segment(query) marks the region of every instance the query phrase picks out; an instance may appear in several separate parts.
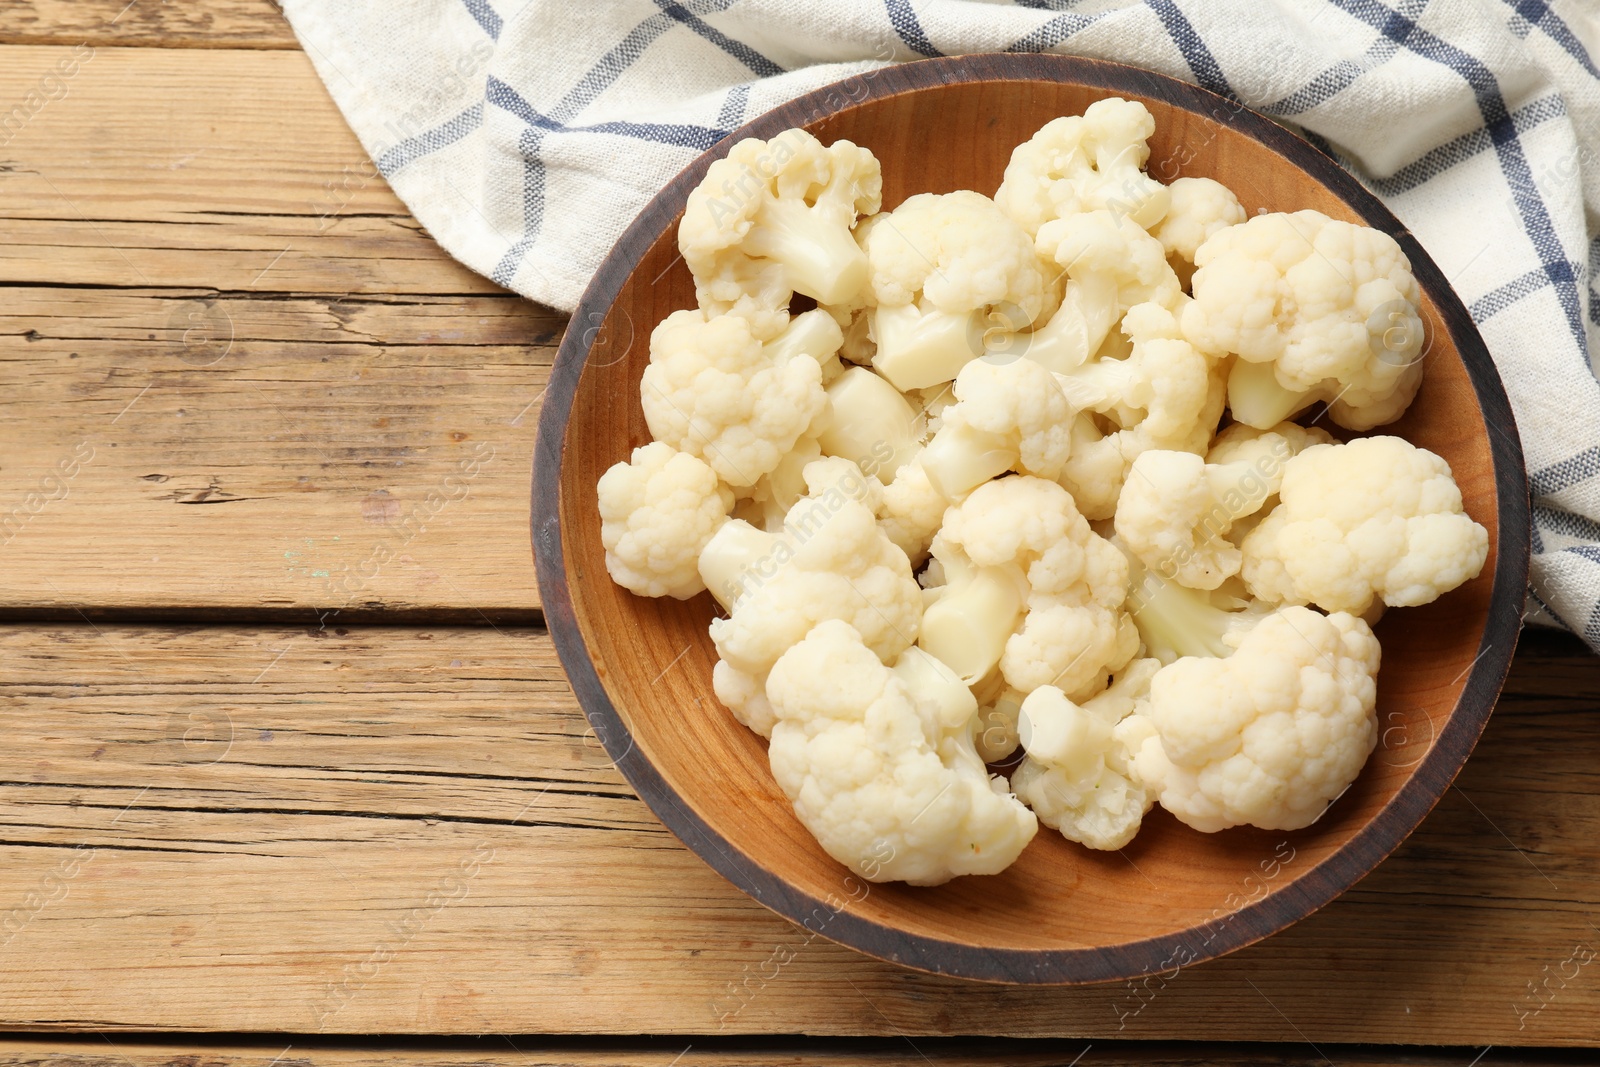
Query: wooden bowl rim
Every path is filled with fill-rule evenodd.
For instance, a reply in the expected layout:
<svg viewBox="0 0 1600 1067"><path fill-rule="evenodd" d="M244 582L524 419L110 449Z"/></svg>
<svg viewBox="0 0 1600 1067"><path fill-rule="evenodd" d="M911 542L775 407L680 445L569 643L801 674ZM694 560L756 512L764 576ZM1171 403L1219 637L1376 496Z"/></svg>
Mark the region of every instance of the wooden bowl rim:
<svg viewBox="0 0 1600 1067"><path fill-rule="evenodd" d="M1524 461L1509 401L1490 355L1459 297L1416 239L1382 203L1327 155L1288 129L1220 94L1141 68L1099 60L1043 54L992 54L911 61L824 86L751 120L697 158L649 202L601 264L579 303L559 348L539 420L533 468L531 534L545 621L574 692L607 752L641 798L676 836L721 875L763 905L797 924L826 904L794 887L725 838L682 801L638 746L605 692L576 620L567 580L560 521L560 471L571 410L593 337L643 256L675 221L709 165L745 137L768 138L790 127L812 125L846 108L918 90L961 83L1043 81L1152 98L1236 128L1313 176L1372 226L1394 236L1410 260L1419 285L1434 303L1465 366L1484 417L1497 494L1498 548L1488 618L1466 685L1432 748L1386 806L1340 848L1290 885L1240 909L1190 956L1190 963L1221 956L1279 931L1323 906L1365 876L1410 834L1447 790L1480 736L1506 678L1521 625L1531 542ZM1169 969L1175 952L1199 926L1120 946L1029 950L994 948L909 933L845 911L834 914L822 936L872 956L922 971L987 982L1056 985L1114 981ZM1507 433L1487 432L1496 423Z"/></svg>

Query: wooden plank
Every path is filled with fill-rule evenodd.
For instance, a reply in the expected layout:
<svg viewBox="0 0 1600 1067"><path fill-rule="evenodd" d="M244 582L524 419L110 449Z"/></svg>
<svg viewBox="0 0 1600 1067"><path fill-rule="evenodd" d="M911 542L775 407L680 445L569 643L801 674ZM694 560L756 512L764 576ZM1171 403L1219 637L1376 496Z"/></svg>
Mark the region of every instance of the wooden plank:
<svg viewBox="0 0 1600 1067"><path fill-rule="evenodd" d="M547 1067L857 1067L919 1067L929 1064L969 1067L1193 1067L1224 1063L1234 1067L1323 1067L1330 1059L1347 1067L1552 1067L1580 1063L1569 1054L1539 1050L1459 1049L1403 1050L1327 1045L1271 1045L1134 1042L1044 1042L948 1039L828 1041L793 1038L759 1042L710 1039L617 1043L496 1036L451 1045L371 1043L356 1047L289 1039L252 1045L189 1045L119 1035L91 1040L0 1039L0 1067L282 1067Z"/></svg>
<svg viewBox="0 0 1600 1067"><path fill-rule="evenodd" d="M374 168L301 52L101 48L84 59L76 48L0 46L0 181L0 283L332 293L495 294L500 288L448 257L416 223Z"/></svg>
<svg viewBox="0 0 1600 1067"><path fill-rule="evenodd" d="M526 526L533 430L562 318L516 296L264 298L207 291L58 289L10 288L0 306L0 363L9 387L0 399L0 417L16 429L0 462L0 546L8 577L0 586L0 612L16 617L163 616L315 620L329 609L358 614L417 612L481 622L537 619L537 598Z"/></svg>
<svg viewBox="0 0 1600 1067"><path fill-rule="evenodd" d="M286 49L299 47L294 35L273 0L208 0L204 3L169 3L164 0L33 0L7 5L0 17L0 44L89 44L171 48L219 48Z"/></svg>
<svg viewBox="0 0 1600 1067"><path fill-rule="evenodd" d="M1574 1045L1600 1042L1600 963L1578 962L1600 943L1600 775L1595 766L1600 666L1571 640L1530 638L1501 706L1456 788L1397 855L1337 903L1257 947L1141 986L1027 989L972 985L903 971L807 935L736 892L663 831L592 744L544 636L536 630L41 627L0 630L0 695L8 722L7 779L0 789L0 1026L14 1028L340 1032L934 1035L1279 1041Z"/></svg>

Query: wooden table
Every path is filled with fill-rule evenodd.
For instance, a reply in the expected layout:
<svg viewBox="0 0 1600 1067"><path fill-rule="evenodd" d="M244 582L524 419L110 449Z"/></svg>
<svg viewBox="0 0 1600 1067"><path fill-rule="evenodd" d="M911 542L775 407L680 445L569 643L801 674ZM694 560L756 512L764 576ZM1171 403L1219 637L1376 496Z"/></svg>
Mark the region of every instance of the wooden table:
<svg viewBox="0 0 1600 1067"><path fill-rule="evenodd" d="M0 318L5 446L0 456L0 694L6 714L0 778L0 1012L0 1063L434 1064L958 1063L1428 1063L1493 1063L1594 1062L1595 1052L1532 1051L1534 1046L1600 1046L1600 918L1600 666L1570 637L1527 633L1502 704L1458 784L1401 851L1342 899L1278 937L1160 983L1045 990L970 985L899 970L806 935L732 889L671 837L610 767L575 704L542 628L525 524L534 420L563 317L501 290L444 256L382 183L268 0L31 0L0 12L0 124L0 200ZM775 975L762 964L782 944L795 958ZM1055 1039L1047 1043L952 1040L947 1035Z"/></svg>

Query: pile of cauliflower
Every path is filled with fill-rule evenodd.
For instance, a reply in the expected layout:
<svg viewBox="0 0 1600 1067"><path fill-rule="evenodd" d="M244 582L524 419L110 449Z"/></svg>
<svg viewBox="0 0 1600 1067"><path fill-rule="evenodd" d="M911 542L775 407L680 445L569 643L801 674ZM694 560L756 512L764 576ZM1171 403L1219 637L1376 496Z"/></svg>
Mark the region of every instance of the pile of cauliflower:
<svg viewBox="0 0 1600 1067"><path fill-rule="evenodd" d="M1306 211L1249 216L1226 186L1202 177L1161 184L1144 173L1154 121L1142 104L1113 98L1049 123L1014 151L998 191L920 194L882 212L879 161L846 140L825 146L802 129L736 144L689 197L678 245L695 280L698 308L674 312L655 328L639 394L652 439L598 482L605 561L614 580L640 596L690 598L707 589L723 610L710 625L716 695L740 722L767 739L772 774L823 849L866 878L925 885L1006 869L1044 824L1091 849L1124 847L1154 803L1204 833L1242 824L1287 831L1310 825L1356 778L1376 742L1375 691L1381 651L1370 627L1384 607L1425 604L1480 573L1488 548L1443 459L1391 435L1339 441L1315 422L1364 432L1401 416L1422 379L1419 293L1406 256L1387 234ZM1008 780L989 769L1015 759Z"/></svg>

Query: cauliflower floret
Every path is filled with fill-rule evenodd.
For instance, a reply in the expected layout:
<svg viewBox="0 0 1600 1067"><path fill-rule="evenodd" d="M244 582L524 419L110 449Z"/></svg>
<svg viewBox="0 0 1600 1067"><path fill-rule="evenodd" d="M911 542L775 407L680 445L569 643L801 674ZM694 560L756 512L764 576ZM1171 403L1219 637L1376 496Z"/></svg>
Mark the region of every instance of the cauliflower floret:
<svg viewBox="0 0 1600 1067"><path fill-rule="evenodd" d="M803 435L827 402L818 361L782 342L766 347L752 335L748 321L736 315L723 315L708 320L701 311L684 310L669 315L652 333L650 359L640 383L641 405L653 438L707 462L722 480L735 488L750 486L773 469Z"/></svg>
<svg viewBox="0 0 1600 1067"><path fill-rule="evenodd" d="M873 371L859 367L850 367L829 385L827 391L830 412L821 430L819 441L824 454L849 459L885 485L890 483L906 463L920 450L924 424L918 413L894 387Z"/></svg>
<svg viewBox="0 0 1600 1067"><path fill-rule="evenodd" d="M1158 793L1161 805L1190 827L1210 833L1243 823L1274 830L1295 830L1311 824L1356 778L1377 741L1376 678L1381 654L1378 642L1364 621L1343 612L1326 617L1305 607L1287 607L1264 617L1249 631L1229 659L1184 658L1162 669L1151 682L1147 715L1156 733L1145 740L1134 758L1134 771Z"/></svg>
<svg viewBox="0 0 1600 1067"><path fill-rule="evenodd" d="M1070 453L1059 480L1071 491L1083 515L1095 520L1112 518L1131 463L1146 450L1159 449L1204 454L1223 409L1223 383L1206 357L1180 335L1174 314L1155 303L1134 306L1123 319L1122 330L1133 341L1132 355L1125 359L1103 358L1055 378L1072 405L1087 410L1070 428Z"/></svg>
<svg viewBox="0 0 1600 1067"><path fill-rule="evenodd" d="M1236 420L1253 426L1268 427L1319 401L1330 401L1330 417L1341 426L1361 431L1397 419L1413 399L1421 379L1423 327L1418 315L1419 291L1408 260L1394 239L1378 230L1339 221L1309 210L1256 216L1238 226L1221 229L1195 252L1194 300L1183 309L1183 331L1203 350L1238 354L1229 382L1229 404Z"/></svg>
<svg viewBox="0 0 1600 1067"><path fill-rule="evenodd" d="M1336 439L1320 427L1304 427L1291 422L1284 422L1265 429L1234 423L1216 435L1205 458L1208 464L1248 463L1275 477L1273 493L1277 493L1277 485L1281 480L1281 467L1291 458L1312 445L1335 443Z"/></svg>
<svg viewBox="0 0 1600 1067"><path fill-rule="evenodd" d="M1151 450L1136 457L1115 508L1115 529L1123 544L1151 570L1190 588L1212 590L1241 570L1241 550L1228 538L1236 520L1257 512L1277 489L1283 461L1279 458L1266 473L1252 463L1207 464L1202 457L1186 452Z"/></svg>
<svg viewBox="0 0 1600 1067"><path fill-rule="evenodd" d="M690 193L678 233L679 248L694 277L699 305L710 316L732 312L749 320L753 335L764 341L776 335L787 322L786 310L792 291L808 295L822 304L847 304L858 299L868 280L867 262L851 231L860 215L876 213L881 203L881 172L870 151L843 140L826 147L803 129L789 129L769 140L747 139L733 145L726 158L712 163L700 185Z"/></svg>
<svg viewBox="0 0 1600 1067"><path fill-rule="evenodd" d="M986 197L968 190L943 194L918 194L874 222L862 238L870 264L872 289L877 306L869 312L871 335L877 346L872 365L901 392L953 380L964 365L983 353L985 335L994 316L1015 332L1031 324L1046 304L1046 279L1030 238Z"/></svg>
<svg viewBox="0 0 1600 1067"><path fill-rule="evenodd" d="M1136 834L1155 798L1133 768L1133 758L1154 730L1147 718L1131 714L1144 705L1150 682L1162 665L1151 658L1131 661L1106 690L1078 705L1054 686L1040 687L1022 703L1019 730L1027 755L1011 778L1014 791L1044 824L1058 830L1067 838L1098 850L1122 849Z"/></svg>
<svg viewBox="0 0 1600 1067"><path fill-rule="evenodd" d="M1170 195L1167 187L1142 172L1150 152L1147 143L1155 128L1154 120L1143 104L1113 97L1091 103L1082 116L1060 117L1046 124L1028 141L1015 148L994 201L1032 236L1051 219L1107 208L1149 230L1167 214Z"/></svg>
<svg viewBox="0 0 1600 1067"><path fill-rule="evenodd" d="M1137 630L1122 609L1128 586L1128 564L1121 551L1091 530L1062 486L1040 478L1019 475L984 484L947 513L939 539L959 551L977 568L996 574L1008 573L1024 597L1027 611L1020 630L1013 632L1016 616L1005 611L1013 601L976 600L971 590L951 589L926 610L921 645L968 679L984 674L992 664L967 659L982 648L986 659L1000 639L1005 642L998 662L1007 685L1025 692L1052 684L1072 694L1104 683L1105 675L1126 663L1138 650ZM943 560L948 580L951 562ZM980 639L972 631L988 629Z"/></svg>
<svg viewBox="0 0 1600 1067"><path fill-rule="evenodd" d="M1461 495L1445 459L1396 437L1378 436L1339 445L1315 445L1287 462L1280 491L1281 503L1243 539L1243 575L1252 595L1274 602L1317 605L1327 610L1364 614L1376 599L1391 607L1426 604L1479 574L1487 557L1487 531L1465 514Z"/></svg>
<svg viewBox="0 0 1600 1067"><path fill-rule="evenodd" d="M889 538L906 553L913 566L919 566L927 557L930 545L942 522L949 501L935 489L919 457L900 468L894 479L884 490L878 516L880 524Z"/></svg>
<svg viewBox="0 0 1600 1067"><path fill-rule="evenodd" d="M821 368L821 380L825 386L838 378L844 369L839 355L844 339L841 329L826 310L818 308L793 317L781 333L764 345L764 354L775 363L786 362L793 357L803 355L815 360Z"/></svg>
<svg viewBox="0 0 1600 1067"><path fill-rule="evenodd" d="M1170 259L1193 265L1198 247L1222 229L1243 223L1248 216L1232 190L1210 178L1180 177L1169 185L1171 203L1165 219L1152 232L1160 241Z"/></svg>
<svg viewBox="0 0 1600 1067"><path fill-rule="evenodd" d="M701 550L727 519L734 494L720 483L715 472L704 462L658 441L633 450L631 461L614 464L599 480L597 489L607 570L618 584L642 596L687 599L705 589L696 566Z"/></svg>
<svg viewBox="0 0 1600 1067"><path fill-rule="evenodd" d="M953 388L958 402L943 409L940 428L919 456L931 483L947 500L956 501L980 484L1011 469L1049 479L1058 478L1069 453L1073 410L1054 376L1042 366L1027 358L984 357L964 366Z"/></svg>
<svg viewBox="0 0 1600 1067"><path fill-rule="evenodd" d="M846 459L822 459L807 466L804 475L809 491L788 513L782 532L769 533L739 520L729 520L700 554L699 569L705 585L731 614L712 621L709 632L721 659L713 674L714 690L740 721L764 736L771 730L771 707L757 699L772 663L819 622L832 618L848 621L882 660L890 661L916 641L922 612L922 594L906 557L882 532L871 509L881 488Z"/></svg>
<svg viewBox="0 0 1600 1067"><path fill-rule="evenodd" d="M913 648L891 670L849 624L837 620L822 622L777 660L767 680L767 695L777 719L770 736L769 759L775 779L793 803L796 814L829 855L871 882L903 881L916 885L938 885L960 875L998 873L1011 864L1037 831L1037 820L1010 792L1003 779L990 777L972 742L976 705L970 693L935 661Z"/></svg>
<svg viewBox="0 0 1600 1067"><path fill-rule="evenodd" d="M1019 690L1005 685L1002 676L996 671L992 676L999 682L998 689L991 698L986 699L979 695L985 688L982 682L972 687L973 693L980 701L975 740L977 751L986 764L1000 763L1010 758L1020 746L1019 725L1021 706L1027 695Z"/></svg>

